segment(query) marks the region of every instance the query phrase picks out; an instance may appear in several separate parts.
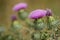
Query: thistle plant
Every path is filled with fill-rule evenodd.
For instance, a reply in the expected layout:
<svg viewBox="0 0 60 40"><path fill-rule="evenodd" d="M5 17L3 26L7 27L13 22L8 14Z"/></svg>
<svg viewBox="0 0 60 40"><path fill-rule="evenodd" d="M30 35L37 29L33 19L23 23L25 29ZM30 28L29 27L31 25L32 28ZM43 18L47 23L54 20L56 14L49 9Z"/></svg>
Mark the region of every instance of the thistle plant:
<svg viewBox="0 0 60 40"><path fill-rule="evenodd" d="M13 28L12 32L13 30L15 31L20 30L22 28L22 24L21 26L19 22L17 19L16 15L12 15L11 20L12 18L11 27ZM14 30L14 29L15 29L16 30Z"/></svg>
<svg viewBox="0 0 60 40"><path fill-rule="evenodd" d="M45 10L38 9L31 12L29 16L29 18L34 19L33 23L34 23L34 26L33 27L35 31L35 33L33 34L34 37L32 38L33 40L40 40L41 38L40 37L41 37L41 33L39 33L39 32L41 32L40 30L42 29L43 30L43 28L45 28L44 24L41 18L45 17L46 14L46 11ZM38 23L38 19L41 19L41 22ZM35 33L37 33L35 38ZM38 34L40 37L38 37ZM44 27L42 28L42 27ZM41 25L40 24L41 24ZM39 32L38 31L39 31ZM37 37L37 38L36 38Z"/></svg>
<svg viewBox="0 0 60 40"><path fill-rule="evenodd" d="M55 18L52 16L52 13L50 9L47 9L47 10L36 10L31 12L31 14L29 16L32 19L34 19L34 22L33 23L34 23L34 27L33 28L34 28L35 32L39 33L36 30L38 30L40 32L40 37L42 37L43 39L40 38L39 40L46 40L50 37L53 39L54 35L53 33L55 33L54 31L55 31L55 29L57 29L57 28L60 23L58 23L59 21L56 20ZM44 33L41 32L41 27L42 27L42 31L44 31L44 29L46 30L46 28L45 28L47 26L47 29L49 29L49 30L47 30L48 31L50 30L52 35L53 34L52 36L53 36L53 37L49 36L46 37L46 36L44 36L42 37L42 35L46 35L46 33L44 34ZM47 24L46 23L44 23L44 21L42 19L44 17L48 18L46 19L47 21L46 22L47 22ZM38 23L37 21L38 21L39 18L41 20L38 25ZM48 34L48 32L47 32L47 35L50 35L50 34ZM55 38L58 38L55 36ZM36 40L33 38L33 40ZM45 37L44 39L43 37ZM40 29L40 30L37 29ZM41 25L39 26L39 25ZM43 33L41 34L41 33ZM56 23L56 24L55 23ZM56 35L56 34L55 34ZM37 39L38 40L38 39Z"/></svg>
<svg viewBox="0 0 60 40"><path fill-rule="evenodd" d="M25 20L27 18L28 14L27 10L26 12L27 4L28 3L20 3L16 4L13 8L13 12L14 11L18 12L18 17L23 20Z"/></svg>
<svg viewBox="0 0 60 40"><path fill-rule="evenodd" d="M34 19L34 23L33 21L34 25L34 29L37 29L38 22L37 24L38 19L39 19L45 16L46 12L47 11L38 9L33 11L32 11L29 16L29 18Z"/></svg>
<svg viewBox="0 0 60 40"><path fill-rule="evenodd" d="M7 31L9 32L7 33L4 32L6 31L4 27L0 26L0 40L60 40L59 37L60 39L60 26L59 28L60 24L60 20L56 18L54 18L56 17L52 15L54 15L51 9L37 9L32 11L28 13L28 11L26 10L28 6L27 3L19 3L15 5L14 4L13 11L16 12L17 12L18 16L18 17L17 19L17 17L14 13L14 15L11 15L11 25L9 29ZM22 20L23 23L24 21L24 24L21 23L21 21L18 21L20 20ZM20 19L18 20L18 19L19 18Z"/></svg>
<svg viewBox="0 0 60 40"><path fill-rule="evenodd" d="M11 18L12 19L11 26L10 30L12 30L10 31L14 34L13 37L15 35L18 40L23 40L21 35L22 35L20 32L20 31L22 28L22 26L17 19L16 15L12 15ZM21 37L20 38L20 36L21 36Z"/></svg>

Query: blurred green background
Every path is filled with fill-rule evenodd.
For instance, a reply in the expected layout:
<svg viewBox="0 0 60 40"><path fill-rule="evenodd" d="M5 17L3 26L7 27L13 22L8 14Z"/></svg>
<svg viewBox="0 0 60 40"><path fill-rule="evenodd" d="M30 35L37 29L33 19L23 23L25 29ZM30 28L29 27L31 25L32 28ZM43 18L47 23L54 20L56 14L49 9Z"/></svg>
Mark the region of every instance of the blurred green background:
<svg viewBox="0 0 60 40"><path fill-rule="evenodd" d="M49 8L52 9L53 13L58 16L60 16L60 0L0 0L0 24L2 24L7 27L10 26L11 20L10 16L13 14L16 14L17 17L17 13L12 10L13 6L18 3L21 2L26 2L28 5L28 9L27 7L28 12L33 11L31 10L40 9L38 8L43 9Z"/></svg>

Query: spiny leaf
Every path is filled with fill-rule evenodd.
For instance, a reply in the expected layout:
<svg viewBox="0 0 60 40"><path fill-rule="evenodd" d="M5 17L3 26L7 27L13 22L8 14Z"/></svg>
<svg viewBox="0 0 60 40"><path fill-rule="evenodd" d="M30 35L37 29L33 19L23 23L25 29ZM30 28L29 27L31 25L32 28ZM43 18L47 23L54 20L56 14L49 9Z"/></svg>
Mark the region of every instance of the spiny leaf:
<svg viewBox="0 0 60 40"><path fill-rule="evenodd" d="M58 27L60 25L60 21L58 20L54 21L51 23L52 28L53 27Z"/></svg>
<svg viewBox="0 0 60 40"><path fill-rule="evenodd" d="M33 25L33 22L27 19L25 20L26 24L30 27L33 27L34 23Z"/></svg>
<svg viewBox="0 0 60 40"><path fill-rule="evenodd" d="M38 32L34 32L32 35L32 39L35 40L40 40L40 35L42 35Z"/></svg>

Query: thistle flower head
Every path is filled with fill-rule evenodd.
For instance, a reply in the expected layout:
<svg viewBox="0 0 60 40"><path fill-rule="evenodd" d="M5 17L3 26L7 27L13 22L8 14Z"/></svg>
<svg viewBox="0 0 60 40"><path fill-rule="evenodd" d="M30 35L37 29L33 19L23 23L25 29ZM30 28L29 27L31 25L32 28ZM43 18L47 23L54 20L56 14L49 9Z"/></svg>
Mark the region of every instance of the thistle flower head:
<svg viewBox="0 0 60 40"><path fill-rule="evenodd" d="M52 16L52 12L51 9L47 9L46 12L47 10L46 16Z"/></svg>
<svg viewBox="0 0 60 40"><path fill-rule="evenodd" d="M29 18L34 19L38 19L44 17L46 15L46 11L44 10L39 9L32 11L29 16Z"/></svg>
<svg viewBox="0 0 60 40"><path fill-rule="evenodd" d="M12 15L11 17L12 21L17 20L17 19L16 15Z"/></svg>
<svg viewBox="0 0 60 40"><path fill-rule="evenodd" d="M16 4L13 8L14 11L18 11L22 9L26 9L27 8L27 4L25 3L20 3Z"/></svg>

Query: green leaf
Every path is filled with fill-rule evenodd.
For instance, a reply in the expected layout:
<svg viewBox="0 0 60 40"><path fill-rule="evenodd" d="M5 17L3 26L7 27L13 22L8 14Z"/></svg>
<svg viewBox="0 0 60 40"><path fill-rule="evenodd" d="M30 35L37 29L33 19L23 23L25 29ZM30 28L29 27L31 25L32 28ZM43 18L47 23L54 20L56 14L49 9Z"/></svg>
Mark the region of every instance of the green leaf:
<svg viewBox="0 0 60 40"><path fill-rule="evenodd" d="M30 27L33 27L34 26L33 22L28 19L24 21L27 23L26 24Z"/></svg>
<svg viewBox="0 0 60 40"><path fill-rule="evenodd" d="M51 25L51 26L55 28L59 26L60 24L60 20L56 20L52 22Z"/></svg>

